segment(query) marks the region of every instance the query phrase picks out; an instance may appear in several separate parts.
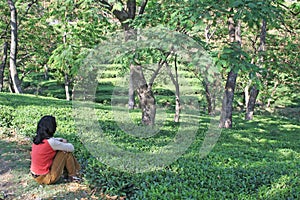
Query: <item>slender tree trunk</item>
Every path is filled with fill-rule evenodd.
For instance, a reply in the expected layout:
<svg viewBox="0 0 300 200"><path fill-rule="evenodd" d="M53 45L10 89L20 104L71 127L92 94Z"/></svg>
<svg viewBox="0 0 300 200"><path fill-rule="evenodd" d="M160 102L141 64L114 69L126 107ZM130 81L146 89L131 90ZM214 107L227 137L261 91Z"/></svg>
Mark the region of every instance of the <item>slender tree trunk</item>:
<svg viewBox="0 0 300 200"><path fill-rule="evenodd" d="M175 108L175 113L174 120L175 122L179 122L180 116L180 93L178 79L178 72L177 65L175 62L175 84L174 82L175 88L175 103L176 101ZM176 63L176 58L175 61Z"/></svg>
<svg viewBox="0 0 300 200"><path fill-rule="evenodd" d="M142 111L142 124L147 125L154 125L155 123L156 107L156 103L151 87L149 87L145 79L141 66L135 66L133 67L132 68L132 72L133 84L137 89L137 93L139 98L140 104Z"/></svg>
<svg viewBox="0 0 300 200"><path fill-rule="evenodd" d="M134 65L130 65L129 85L128 96L128 108L130 109L134 109L136 103L135 102L135 95L133 81L133 77L132 77L134 72L133 71L135 67ZM138 39L136 37L137 34L135 29L131 28L130 27L127 22L123 25L123 27L125 31L125 39L126 41L130 40L134 40Z"/></svg>
<svg viewBox="0 0 300 200"><path fill-rule="evenodd" d="M208 114L211 115L214 113L215 109L214 103L213 94L212 94L210 89L212 88L211 85L212 84L207 81L209 80L206 80L202 82L202 86L203 85L205 89L205 93L207 104L207 106Z"/></svg>
<svg viewBox="0 0 300 200"><path fill-rule="evenodd" d="M113 8L112 6L107 3L113 11L113 13L119 21L120 21L125 32L125 40L134 40L134 38L136 34L136 30L135 30L131 27L130 26L128 22L126 22L127 20L134 19L136 14L136 0L127 0L126 6L126 10L124 9L120 11L121 10L113 10ZM132 74L135 72L131 71L136 67L134 66L130 66L129 88L128 93L128 108L130 109L134 109L135 103L135 99L134 86L132 83L133 81ZM146 4L148 3L146 2L145 2Z"/></svg>
<svg viewBox="0 0 300 200"><path fill-rule="evenodd" d="M244 95L245 103L246 107L247 107L249 100L250 95L249 94L249 89L250 85L248 83L244 89Z"/></svg>
<svg viewBox="0 0 300 200"><path fill-rule="evenodd" d="M70 82L68 74L65 74L64 78L65 80L65 88L66 100L69 101L70 101L70 95L69 90Z"/></svg>
<svg viewBox="0 0 300 200"><path fill-rule="evenodd" d="M249 100L247 105L247 109L245 119L248 120L252 120L253 118L254 109L257 96L259 92L259 90L254 86L252 86L250 92Z"/></svg>
<svg viewBox="0 0 300 200"><path fill-rule="evenodd" d="M236 71L233 67L228 74L225 89L225 91L222 104L222 108L219 127L222 128L231 128L232 126L232 113L233 107L234 93L236 84L236 80L238 75L237 69ZM238 45L241 45L241 26L240 22L239 22L236 27L232 17L230 17L228 21L229 37L231 43L237 42Z"/></svg>
<svg viewBox="0 0 300 200"><path fill-rule="evenodd" d="M259 93L259 91L255 85L254 84L251 88L250 93L249 100L247 104L246 103L247 108L246 109L245 120L252 120L253 118L254 111L255 105L256 100ZM260 53L265 51L266 33L266 21L264 20L262 20L261 32L260 37L260 45L258 51ZM263 62L263 58L262 54L259 61L259 65L261 65ZM257 73L257 77L261 77L261 75Z"/></svg>
<svg viewBox="0 0 300 200"><path fill-rule="evenodd" d="M128 99L128 108L130 109L134 109L135 103L135 99L134 90L135 92L133 80L134 68L133 70L134 66L130 65L130 69L129 82Z"/></svg>
<svg viewBox="0 0 300 200"><path fill-rule="evenodd" d="M8 43L6 42L4 42L3 49L3 53L2 62L0 66L0 93L3 89L4 77L4 73L5 67L7 60L7 55Z"/></svg>
<svg viewBox="0 0 300 200"><path fill-rule="evenodd" d="M128 96L128 109L134 109L136 103L135 102L135 90L133 82L133 78L134 70L135 66L134 65L130 65L129 83ZM131 28L127 25L129 24L124 24L125 36L125 41L132 40L136 39L136 31L133 29L129 29Z"/></svg>
<svg viewBox="0 0 300 200"><path fill-rule="evenodd" d="M180 116L180 99L179 90L179 86L177 83L175 86L176 91L175 92L175 98L176 102L175 107L175 111L174 122L179 122Z"/></svg>
<svg viewBox="0 0 300 200"><path fill-rule="evenodd" d="M173 75L170 67L168 63L166 61L165 63L167 68L167 72L168 72L171 79L175 87L175 109L174 122L179 122L180 118L180 106L181 108L180 99L180 91L178 79L178 74L177 59L175 55L175 76Z"/></svg>
<svg viewBox="0 0 300 200"><path fill-rule="evenodd" d="M48 67L46 64L44 67L44 79L47 80L49 79L48 72Z"/></svg>
<svg viewBox="0 0 300 200"><path fill-rule="evenodd" d="M210 83L206 77L204 81L202 81L202 85L204 86L205 90L205 94L207 103L207 107L208 113L209 115L213 115L215 112L215 96L213 91L212 93L212 89L217 87L215 87L215 83ZM211 31L211 26L212 25L208 24L205 29L205 33L206 43L209 44L210 42L211 37L214 35L215 30Z"/></svg>
<svg viewBox="0 0 300 200"><path fill-rule="evenodd" d="M136 30L129 25L128 20L132 20L135 18L136 14L141 15L143 14L147 5L148 1L149 0L144 0L140 2L140 9L137 14L137 4L136 0L127 0L126 3L126 9L118 10L113 10L113 6L108 3L108 1L102 1L105 5L107 7L112 11L115 16L120 22L125 32L125 39L127 40L129 39L134 40L136 35ZM135 72L131 71L136 67L131 65L130 70L128 97L128 108L130 109L134 109L135 104L135 100L134 85L132 84L133 80L132 79L132 74Z"/></svg>
<svg viewBox="0 0 300 200"><path fill-rule="evenodd" d="M13 1L11 0L9 0L7 1L10 9L11 15L11 36L10 55L10 74L13 86L13 91L16 93L22 93L21 87L21 83L18 76L17 68L16 64L17 54L18 36L18 32L17 27L18 29L17 22L17 12Z"/></svg>
<svg viewBox="0 0 300 200"><path fill-rule="evenodd" d="M277 88L279 84L279 82L280 81L276 80L274 85L270 96L272 96L269 98L268 98L266 107L269 108L270 108L272 100L274 99L270 98L273 97L275 95Z"/></svg>
<svg viewBox="0 0 300 200"><path fill-rule="evenodd" d="M137 91L141 106L142 110L142 123L146 125L153 125L155 120L156 109L155 104L155 99L150 86L149 88L147 84L141 66L131 65L130 68L130 72L129 89L128 93L129 97L128 104L129 109L133 109L135 104L135 100L134 95L135 87L137 84ZM126 0L126 6L121 10L113 9L113 6L107 1L104 0L100 2L107 8L112 11L112 12L122 25L125 32L125 40L132 39L136 39L131 37L136 37L136 31L129 24L128 20L132 20L135 18L137 9L137 4L136 0ZM143 14L148 1L144 0L140 2L140 9L138 15Z"/></svg>
<svg viewBox="0 0 300 200"><path fill-rule="evenodd" d="M63 72L64 74L64 84L66 99L68 101L70 101L70 91L69 87L70 85L70 78L68 73L67 72ZM65 49L66 48L67 38L67 34L65 31L64 34L62 38ZM65 17L67 17L66 15ZM73 97L73 94L72 95Z"/></svg>

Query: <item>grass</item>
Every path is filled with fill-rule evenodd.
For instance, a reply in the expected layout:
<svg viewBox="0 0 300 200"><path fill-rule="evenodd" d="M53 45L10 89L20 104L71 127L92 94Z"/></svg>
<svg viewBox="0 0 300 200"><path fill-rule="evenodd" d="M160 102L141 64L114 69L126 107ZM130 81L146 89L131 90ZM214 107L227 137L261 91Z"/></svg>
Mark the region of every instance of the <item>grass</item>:
<svg viewBox="0 0 300 200"><path fill-rule="evenodd" d="M77 198L100 199L102 193L112 196L125 196L129 199L279 199L300 199L300 180L299 176L300 160L300 133L299 116L292 119L278 113L263 113L256 115L254 120L249 122L244 121L239 113L234 113L234 127L229 130L223 130L217 143L209 154L203 158L199 150L205 137L208 118L204 113L200 114L200 126L192 143L183 155L169 165L163 167L159 170L142 173L133 173L119 170L115 167L107 165L98 161L95 155L91 154L79 138L72 112L72 103L53 98L38 97L33 95L17 95L1 93L0 98L1 119L0 124L0 135L1 157L0 178L5 181L0 184L0 198L14 199L18 198L29 199L73 199ZM75 145L76 150L75 154L83 168L84 178L84 184L69 184L59 183L54 185L41 187L32 180L29 174L30 154L30 139L34 134L37 121L44 114L51 114L57 117L58 125L57 135L65 137ZM112 143L131 152L153 152L173 140L176 133L176 124L169 120L164 123L161 131L152 137L141 139L128 134L121 130L114 119L110 106L98 103L97 110L97 118L101 122L105 136L109 137ZM137 110L130 112L133 121L138 122L141 113ZM171 119L173 111L166 115Z"/></svg>
<svg viewBox="0 0 300 200"><path fill-rule="evenodd" d="M165 107L164 114L158 113L156 121L160 123L159 132L150 133L151 129L139 127L138 131L130 131L140 125L141 110L136 109L130 111L110 106L113 90L117 88L114 103L127 104L127 90L123 88L118 72L121 66L113 67L105 72L101 76L96 95L96 117L102 129L102 133L90 131L89 120L83 121L81 133L75 120L71 102L51 97L63 98L64 94L63 87L52 81L38 82L31 85L32 81L28 82L27 90L31 89L34 94L45 95L50 97L44 97L32 95L19 95L0 93L0 138L1 154L0 179L5 181L0 186L0 199L14 199L18 198L29 199L115 199L125 196L130 199L300 199L300 180L299 176L300 158L300 144L299 105L296 100L291 108L282 108L268 112L261 110L255 114L255 120L248 122L243 120L244 112L234 112L233 120L234 126L229 130L223 130L214 147L205 158L200 150L206 137L209 117L201 111L192 117L199 120L199 125L194 138L184 137L178 137L179 124L173 123L174 105L174 92L164 84L156 84L153 90L158 104ZM58 122L57 136L65 137L75 145L75 154L83 169L84 184L67 184L60 182L54 185L41 187L32 180L29 174L30 154L30 141L35 131L37 121L42 116L47 114L55 115ZM181 71L180 76L186 78L187 83L180 87L186 95L198 98L201 109L206 108L202 89L196 86L201 83L189 72ZM173 141L192 140L188 147L178 159L174 159L166 147ZM141 173L135 173L131 171L139 164L153 170ZM148 153L146 157L136 157L142 153ZM172 159L168 164L164 164L164 159ZM86 112L88 118L92 112ZM180 150L181 146L171 152ZM125 155L121 152L130 152ZM180 118L186 123L190 122Z"/></svg>

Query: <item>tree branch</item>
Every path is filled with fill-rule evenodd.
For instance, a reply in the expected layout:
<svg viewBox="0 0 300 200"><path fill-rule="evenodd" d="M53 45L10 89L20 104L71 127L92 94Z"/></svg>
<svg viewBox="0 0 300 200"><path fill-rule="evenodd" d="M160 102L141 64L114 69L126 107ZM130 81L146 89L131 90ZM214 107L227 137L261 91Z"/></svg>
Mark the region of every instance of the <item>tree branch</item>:
<svg viewBox="0 0 300 200"><path fill-rule="evenodd" d="M135 18L136 10L136 0L128 0L127 3L127 12L130 19L134 19Z"/></svg>
<svg viewBox="0 0 300 200"><path fill-rule="evenodd" d="M281 3L279 3L277 4L288 10L292 15L296 17L296 16L300 14L300 12L296 12L298 13L293 12L290 8L285 5Z"/></svg>
<svg viewBox="0 0 300 200"><path fill-rule="evenodd" d="M163 65L167 63L167 59L168 57L171 53L169 52L165 58L166 59L160 59L160 61L158 63L158 67L154 72L150 80L149 79L148 89L151 89L155 79L157 76Z"/></svg>
<svg viewBox="0 0 300 200"><path fill-rule="evenodd" d="M139 15L142 15L144 13L146 5L147 5L148 0L144 0L142 3L139 11Z"/></svg>
<svg viewBox="0 0 300 200"><path fill-rule="evenodd" d="M168 72L171 79L174 85L178 84L178 80L177 67L177 57L175 54L175 61L174 59L175 67L175 78L174 76L169 65L169 64L165 59L164 63L167 69L167 73ZM168 57L170 55L169 53Z"/></svg>
<svg viewBox="0 0 300 200"><path fill-rule="evenodd" d="M167 69L167 73L168 72L171 79L174 85L176 85L177 82L176 81L173 74L172 75L171 69L167 61L165 64Z"/></svg>
<svg viewBox="0 0 300 200"><path fill-rule="evenodd" d="M104 0L97 0L101 5L102 3L102 6L106 8L110 11L112 10L113 6L106 1Z"/></svg>
<svg viewBox="0 0 300 200"><path fill-rule="evenodd" d="M29 12L30 8L36 3L39 1L37 0L32 0L29 4L28 2L27 8L24 14L20 19L18 25L19 27L21 24L21 22Z"/></svg>

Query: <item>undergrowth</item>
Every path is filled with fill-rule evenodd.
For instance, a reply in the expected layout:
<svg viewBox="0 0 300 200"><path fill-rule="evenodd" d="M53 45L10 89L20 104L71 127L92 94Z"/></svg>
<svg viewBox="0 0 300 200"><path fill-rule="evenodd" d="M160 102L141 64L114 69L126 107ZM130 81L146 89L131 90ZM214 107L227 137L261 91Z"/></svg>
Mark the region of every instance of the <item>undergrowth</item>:
<svg viewBox="0 0 300 200"><path fill-rule="evenodd" d="M72 110L72 103L52 98L43 98L30 95L17 95L2 93L0 97L0 129L2 136L9 137L12 130L25 138L31 138L35 134L36 124L41 116L50 114L57 118L58 126L56 136L65 137L75 145L75 154L82 166L85 184L96 191L112 195L125 196L129 199L300 199L300 180L299 176L300 160L300 130L299 119L290 119L277 113L256 115L254 120L249 122L244 121L239 113L234 114L234 127L229 130L223 130L219 139L210 153L205 157L201 156L200 148L207 131L208 116L202 113L199 122L199 128L192 143L183 155L169 165L163 166L161 169L142 173L135 173L127 171L120 171L116 166L112 166L98 160L96 155L89 152L88 144L82 141L77 131ZM170 121L164 124L160 132L150 138L136 138L123 132L111 117L111 109L106 105L98 104L97 109L97 116L106 137L110 138L112 143L124 149L134 152L145 152L157 149L167 144L174 139L176 132L176 124ZM141 116L139 112L132 112L133 119Z"/></svg>

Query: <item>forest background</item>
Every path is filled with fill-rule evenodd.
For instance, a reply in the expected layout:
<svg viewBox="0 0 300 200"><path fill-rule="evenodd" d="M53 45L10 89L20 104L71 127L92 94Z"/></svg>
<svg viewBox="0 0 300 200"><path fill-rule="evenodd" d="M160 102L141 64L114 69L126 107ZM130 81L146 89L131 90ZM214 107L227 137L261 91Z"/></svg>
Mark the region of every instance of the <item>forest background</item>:
<svg viewBox="0 0 300 200"><path fill-rule="evenodd" d="M300 2L279 0L270 1L242 0L216 1L202 0L179 1L175 0L158 1L136 0L118 1L108 0L43 0L9 0L0 2L1 19L0 26L1 61L0 66L0 90L3 94L12 93L20 94L20 96L9 96L13 106L23 101L27 103L28 97L21 94L33 94L37 96L52 97L71 101L86 58L94 49L106 41L116 32L122 32L125 40L148 28L161 27L170 31L179 33L190 38L208 53L221 78L217 80L199 73L193 64L181 60L173 52L158 48L132 51L134 56L126 54L116 57L107 67L106 73L102 74L97 91L96 102L105 105L110 105L112 92L118 78L123 77L126 72L130 74L126 102L129 109L141 108L138 112L142 112L141 123L145 125L155 125L155 103L171 107L175 122L180 121L180 91L189 90L178 83L181 76L193 81L192 86L196 91L191 94L198 99L201 109L208 115L220 117L218 124L220 128L233 128L235 121L241 124L254 119L254 114L279 113L291 119L296 119L299 114L300 71L299 66L300 55L299 24ZM154 79L164 67L175 89L170 91ZM143 74L150 70L145 67L148 63L158 65L149 81ZM7 121L10 110L1 114L7 126L11 125ZM142 82L133 87L129 83L136 77ZM114 186L112 190L118 194L123 186ZM158 98L159 94L172 98ZM221 93L221 99L216 97L216 92ZM222 89L215 91L216 86Z"/></svg>

